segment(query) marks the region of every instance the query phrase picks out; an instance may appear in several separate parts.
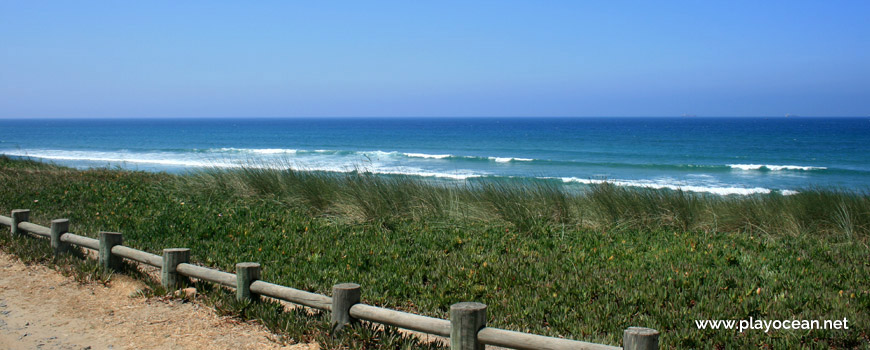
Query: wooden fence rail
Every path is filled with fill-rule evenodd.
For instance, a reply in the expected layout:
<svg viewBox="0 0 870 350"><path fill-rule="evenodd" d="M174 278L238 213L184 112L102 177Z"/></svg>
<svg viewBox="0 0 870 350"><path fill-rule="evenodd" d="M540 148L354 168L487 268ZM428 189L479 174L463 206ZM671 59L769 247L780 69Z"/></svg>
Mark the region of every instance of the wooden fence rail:
<svg viewBox="0 0 870 350"><path fill-rule="evenodd" d="M612 346L511 331L486 326L486 304L467 302L451 305L450 320L428 317L360 303L361 287L350 282L333 286L333 297L309 292L274 284L260 280L260 265L256 263L237 263L235 274L195 265L189 263L189 248L165 248L162 256L138 250L122 245L121 233L100 232L100 240L68 233L69 223L67 219L53 220L51 229L31 223L29 219L30 210L16 208L9 217L0 215L0 224L10 226L11 235L24 235L28 232L35 235L50 238L56 255L62 254L70 244L97 251L102 265L108 268L117 269L124 258L161 269L161 283L168 288L177 288L187 283L187 278L194 278L236 289L238 299L259 300L261 295L317 309L330 311L334 332L339 332L342 328L359 320L363 320L450 338L451 350L471 350L484 349L486 344L516 349L589 350L615 350L619 349L646 350L658 349L659 332L650 328L630 327L623 332L623 348Z"/></svg>

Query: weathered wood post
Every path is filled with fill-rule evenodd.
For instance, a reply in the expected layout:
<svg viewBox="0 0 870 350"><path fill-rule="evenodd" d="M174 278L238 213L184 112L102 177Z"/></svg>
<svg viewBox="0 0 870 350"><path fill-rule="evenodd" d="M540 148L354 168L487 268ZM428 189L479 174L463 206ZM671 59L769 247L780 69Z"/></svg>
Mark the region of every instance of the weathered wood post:
<svg viewBox="0 0 870 350"><path fill-rule="evenodd" d="M451 350L482 350L486 347L478 341L477 333L486 325L486 305L481 303L473 302L462 302L451 305L450 310L450 315L451 329L450 338Z"/></svg>
<svg viewBox="0 0 870 350"><path fill-rule="evenodd" d="M69 219L56 219L51 221L50 232L50 243L55 255L59 255L66 252L70 250L70 245L67 243L61 241L61 236L68 232L69 226Z"/></svg>
<svg viewBox="0 0 870 350"><path fill-rule="evenodd" d="M18 223L30 221L29 220L30 209L15 209L11 211L12 224L10 227L10 231L13 236L24 233L23 231L19 230Z"/></svg>
<svg viewBox="0 0 870 350"><path fill-rule="evenodd" d="M163 250L163 264L161 272L161 284L165 289L170 290L175 289L184 284L188 283L187 278L177 273L177 266L182 263L188 263L190 256L190 248L169 248Z"/></svg>
<svg viewBox="0 0 870 350"><path fill-rule="evenodd" d="M250 291L250 286L252 282L260 279L261 275L261 267L259 263L250 262L236 263L236 271L237 283L236 296L237 300L245 300L258 301L260 296Z"/></svg>
<svg viewBox="0 0 870 350"><path fill-rule="evenodd" d="M361 294L360 285L353 283L341 283L333 286L332 306L331 315L331 323L333 334L337 334L344 327L358 321L350 316L350 308L354 305L360 302L360 298Z"/></svg>
<svg viewBox="0 0 870 350"><path fill-rule="evenodd" d="M104 268L116 270L120 270L122 265L123 259L122 257L112 254L111 249L117 245L121 245L123 241L121 233L113 232L105 232L101 231L99 234L99 262Z"/></svg>
<svg viewBox="0 0 870 350"><path fill-rule="evenodd" d="M630 327L624 331L623 344L623 349L628 350L656 350L659 348L658 341L660 333L656 330L648 328L636 327Z"/></svg>

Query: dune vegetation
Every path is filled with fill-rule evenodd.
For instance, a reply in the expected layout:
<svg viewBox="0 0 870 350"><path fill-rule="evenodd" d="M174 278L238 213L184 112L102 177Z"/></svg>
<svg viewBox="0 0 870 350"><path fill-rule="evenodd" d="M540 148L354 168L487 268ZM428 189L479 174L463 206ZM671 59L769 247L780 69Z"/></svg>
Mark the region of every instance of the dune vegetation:
<svg viewBox="0 0 870 350"><path fill-rule="evenodd" d="M98 231L122 232L127 245L159 254L164 247L190 247L193 261L229 271L240 261L261 261L265 280L328 295L336 282L355 282L363 286L363 302L444 318L452 303L475 300L488 305L489 326L619 346L624 328L636 325L660 330L662 348L723 348L766 347L861 348L870 345L870 195L829 188L804 189L792 195L719 196L680 191L620 187L605 183L574 191L558 181L481 180L465 182L439 182L423 178L375 175L366 172L332 173L250 166L237 169L208 169L181 175L108 169L76 170L31 161L0 158L0 210L7 214L14 208L30 208L32 221L43 225L56 218L70 218L75 233L95 237ZM694 320L748 318L766 320L849 320L849 330L778 330L772 331L698 330Z"/></svg>

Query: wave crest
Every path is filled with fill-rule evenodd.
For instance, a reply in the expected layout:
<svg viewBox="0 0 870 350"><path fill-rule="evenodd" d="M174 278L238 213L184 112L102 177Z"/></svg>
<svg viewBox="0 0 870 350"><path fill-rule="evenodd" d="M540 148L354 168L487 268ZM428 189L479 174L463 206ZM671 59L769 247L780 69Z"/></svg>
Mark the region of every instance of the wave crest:
<svg viewBox="0 0 870 350"><path fill-rule="evenodd" d="M521 162L531 162L537 160L531 158L509 157L498 157L492 156L488 157L472 156L458 156L450 154L437 154L415 153L401 153L405 156L411 158L437 159L460 160L494 161L498 163Z"/></svg>
<svg viewBox="0 0 870 350"><path fill-rule="evenodd" d="M489 160L493 160L500 163L505 163L517 161L518 162L522 161L523 162L529 162L534 161L534 159L526 158L503 157L502 157L490 157L486 158Z"/></svg>
<svg viewBox="0 0 870 350"><path fill-rule="evenodd" d="M572 182L586 184L598 184L607 183L619 186L648 188L655 189L665 189L711 193L721 195L735 195L767 194L773 191L771 189L759 187L750 188L717 186L709 186L681 185L670 183L645 180L610 180L584 179L573 177L560 178L564 182ZM796 194L796 191L786 190L780 192L785 195Z"/></svg>
<svg viewBox="0 0 870 350"><path fill-rule="evenodd" d="M728 164L729 168L743 170L745 171L754 170L783 171L781 170L802 171L806 171L827 170L827 167L806 166L788 165L778 165L756 164Z"/></svg>

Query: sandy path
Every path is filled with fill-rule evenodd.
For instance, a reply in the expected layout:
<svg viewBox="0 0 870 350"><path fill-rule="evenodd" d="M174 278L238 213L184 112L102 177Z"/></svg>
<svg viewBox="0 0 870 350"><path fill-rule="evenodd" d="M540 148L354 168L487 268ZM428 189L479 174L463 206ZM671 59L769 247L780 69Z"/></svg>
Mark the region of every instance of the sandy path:
<svg viewBox="0 0 870 350"><path fill-rule="evenodd" d="M45 266L26 266L6 253L0 252L0 349L95 349L293 349L304 350L317 349L316 344L302 344L283 346L271 340L271 334L261 326L219 317L210 309L199 304L131 297L144 284L124 276L114 276L109 286L95 285L82 285Z"/></svg>

